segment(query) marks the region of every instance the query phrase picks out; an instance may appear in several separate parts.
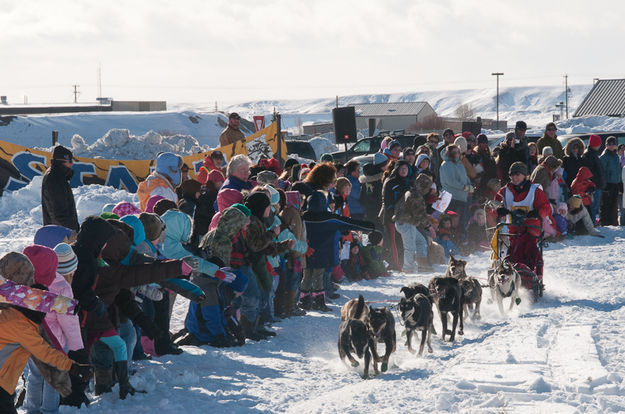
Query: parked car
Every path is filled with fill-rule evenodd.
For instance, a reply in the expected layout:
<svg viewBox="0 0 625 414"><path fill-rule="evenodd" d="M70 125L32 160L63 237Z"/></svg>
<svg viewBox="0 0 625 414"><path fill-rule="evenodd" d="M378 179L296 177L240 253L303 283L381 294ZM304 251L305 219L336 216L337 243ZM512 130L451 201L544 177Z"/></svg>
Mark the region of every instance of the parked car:
<svg viewBox="0 0 625 414"><path fill-rule="evenodd" d="M345 151L344 150L331 153L335 161L347 162L349 160L355 157L364 155L373 154L379 151L382 141L386 135L379 135L377 136L360 139ZM413 146L415 135L396 135L391 138L398 140L401 144L402 148ZM339 145L340 149L344 145Z"/></svg>
<svg viewBox="0 0 625 414"><path fill-rule="evenodd" d="M314 150L312 146L308 141L294 140L285 140L287 149L287 155L296 155L301 158L312 160L318 160Z"/></svg>

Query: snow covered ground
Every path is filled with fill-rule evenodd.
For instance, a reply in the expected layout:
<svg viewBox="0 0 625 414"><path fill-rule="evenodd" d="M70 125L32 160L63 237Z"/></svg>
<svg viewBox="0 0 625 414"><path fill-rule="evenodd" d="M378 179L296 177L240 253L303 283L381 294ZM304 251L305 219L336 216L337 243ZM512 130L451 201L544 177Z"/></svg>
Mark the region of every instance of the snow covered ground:
<svg viewBox="0 0 625 414"><path fill-rule="evenodd" d="M391 305L399 299L401 286L415 281L426 283L432 275L396 274L388 278L343 285L331 315L311 312L307 316L285 320L275 325L278 335L271 340L228 349L186 347L183 355L162 357L136 364L137 372L130 381L137 387L149 391L120 402L114 393L96 398L87 413L130 412L134 413L277 412L388 412L571 413L575 412L604 413L625 411L625 292L623 288L625 233L620 227L601 228L606 239L579 237L549 246L545 252L545 297L533 306L526 299L508 315L501 317L494 304L483 303L481 321L466 321L465 334L452 343L433 338L433 353L420 358L407 352L401 326L397 320L398 345L388 372L369 380L361 380L359 369L344 366L338 358L337 345L340 306L349 298L363 294L366 300L384 302L373 306ZM39 193L41 181L37 178L25 188L0 198L0 254L21 249L30 242L41 221ZM98 213L105 202L136 201L135 195L101 186L85 186L74 190L80 217ZM483 278L489 265L488 252L468 256L467 272L473 276ZM187 303L177 298L172 329L182 328ZM67 407L62 407L62 413L84 412ZM440 322L435 315L436 326L440 333ZM437 273L443 273L443 266L437 266Z"/></svg>

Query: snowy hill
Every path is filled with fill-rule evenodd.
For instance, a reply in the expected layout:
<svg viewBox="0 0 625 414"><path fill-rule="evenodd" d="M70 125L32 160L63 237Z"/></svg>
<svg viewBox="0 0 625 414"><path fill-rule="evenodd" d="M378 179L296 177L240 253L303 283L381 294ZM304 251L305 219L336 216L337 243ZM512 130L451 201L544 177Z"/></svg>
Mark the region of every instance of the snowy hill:
<svg viewBox="0 0 625 414"><path fill-rule="evenodd" d="M477 116L496 119L496 88L481 89L452 90L370 95L359 95L339 97L339 106L360 103L377 103L427 101L439 115L453 117L457 108L462 104L469 104ZM552 115L560 112L555 106L559 102L565 100L564 87L539 86L541 87L522 87L500 88L499 105L500 119L508 120L509 124L522 119L530 126L539 127L552 120ZM244 116L256 115L271 112L274 108L288 118L288 127L297 126L297 116L304 122L315 120L331 120L331 110L335 105L335 98L324 99L255 101L227 106L228 111L235 111ZM590 85L570 86L569 101L569 115L573 114L575 108L579 105L590 89ZM321 114L327 114L323 119Z"/></svg>
<svg viewBox="0 0 625 414"><path fill-rule="evenodd" d="M94 398L89 413L133 412L184 413L225 412L233 413L262 412L472 412L547 412L551 413L592 412L613 413L625 411L625 345L621 342L625 331L625 294L620 277L625 271L621 253L625 247L622 228L608 227L600 230L607 238L601 239L584 236L551 245L545 251L545 297L533 306L526 298L507 315L501 317L495 305L486 303L490 293L485 289L482 302L482 320L466 319L464 336L458 336L455 343L441 342L439 335L432 338L433 353L418 357L408 352L402 327L396 319L397 351L392 356L389 371L367 381L360 379L361 368L352 368L340 363L336 346L339 323L339 306L360 293L375 306L391 306L399 299L401 286L414 282L427 283L432 274L395 274L388 278L344 284L330 314L311 312L305 317L292 318L273 325L279 335L269 341L251 342L239 348L186 347L183 355L160 357L134 364L138 372L130 379L134 386L148 391L119 402L115 392ZM40 192L41 180L38 176L26 187L0 198L0 256L11 250L20 250L30 242L41 221ZM80 219L99 212L105 203L136 200L136 196L120 190L94 185L74 189ZM468 256L467 273L483 280L490 262L487 252ZM174 308L172 331L182 328L188 304L179 297ZM62 413L80 413L84 411L62 406ZM435 325L440 332L440 321L436 314ZM445 269L439 264L436 269L439 275Z"/></svg>

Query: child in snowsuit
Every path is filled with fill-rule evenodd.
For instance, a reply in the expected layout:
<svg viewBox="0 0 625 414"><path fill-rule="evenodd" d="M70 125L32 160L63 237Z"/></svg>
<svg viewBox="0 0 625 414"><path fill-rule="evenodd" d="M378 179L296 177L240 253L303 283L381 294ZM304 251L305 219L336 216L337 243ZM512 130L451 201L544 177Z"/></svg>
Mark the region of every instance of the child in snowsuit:
<svg viewBox="0 0 625 414"><path fill-rule="evenodd" d="M372 279L382 276L388 276L389 274L386 269L382 257L382 248L383 236L381 232L376 230L368 235L368 245L364 246L360 249L364 260L364 271L367 276Z"/></svg>

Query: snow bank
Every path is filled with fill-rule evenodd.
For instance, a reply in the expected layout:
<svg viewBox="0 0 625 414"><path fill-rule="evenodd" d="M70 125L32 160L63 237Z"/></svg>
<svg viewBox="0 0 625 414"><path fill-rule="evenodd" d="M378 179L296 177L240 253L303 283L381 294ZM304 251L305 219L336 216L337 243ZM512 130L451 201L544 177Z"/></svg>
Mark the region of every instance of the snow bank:
<svg viewBox="0 0 625 414"><path fill-rule="evenodd" d="M584 117L573 118L556 123L560 134L585 133L594 132L617 131L625 131L625 118L602 116L588 116Z"/></svg>
<svg viewBox="0 0 625 414"><path fill-rule="evenodd" d="M309 142L313 148L318 159L325 153L330 153L335 152L339 150L337 146L329 139L324 137L314 137Z"/></svg>
<svg viewBox="0 0 625 414"><path fill-rule="evenodd" d="M209 145L201 146L195 138L189 135L180 135L164 136L152 130L141 136L131 135L129 129L111 129L102 137L98 139L91 145L87 145L83 137L77 134L72 137L71 141L72 151L75 156L81 156L91 158L120 159L155 159L159 152L171 152L182 155L187 155L210 150Z"/></svg>

